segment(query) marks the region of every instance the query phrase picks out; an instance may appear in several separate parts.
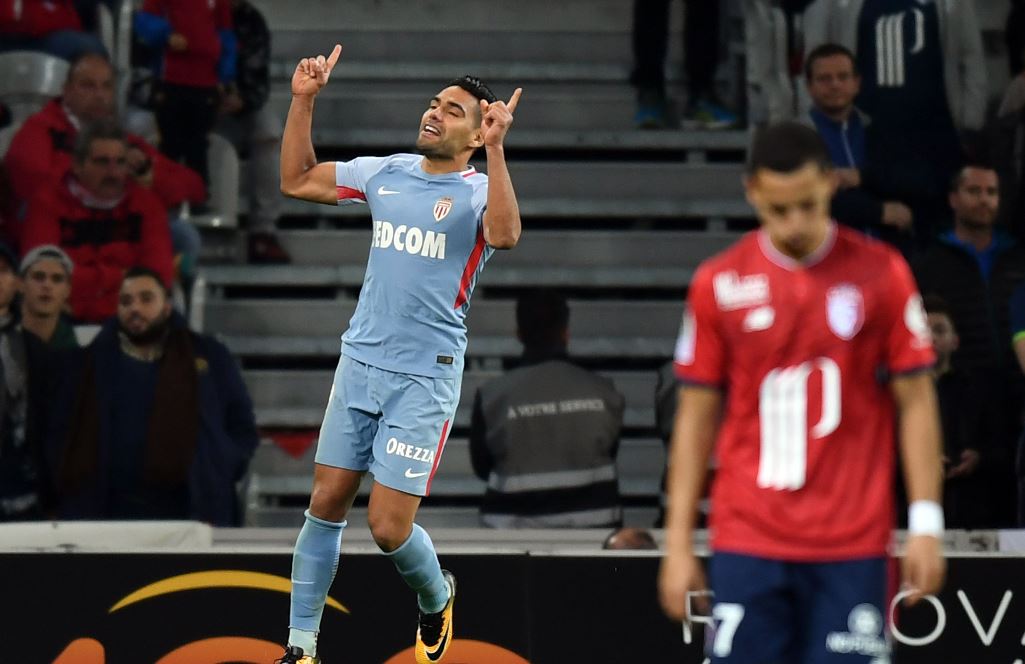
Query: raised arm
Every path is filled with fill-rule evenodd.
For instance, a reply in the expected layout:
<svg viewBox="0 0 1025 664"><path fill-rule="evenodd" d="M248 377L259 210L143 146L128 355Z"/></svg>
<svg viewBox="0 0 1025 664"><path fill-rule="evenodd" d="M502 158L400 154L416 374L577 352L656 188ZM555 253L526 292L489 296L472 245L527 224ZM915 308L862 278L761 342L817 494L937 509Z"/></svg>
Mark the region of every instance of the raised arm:
<svg viewBox="0 0 1025 664"><path fill-rule="evenodd" d="M282 138L280 158L280 188L282 193L289 197L331 205L337 204L337 194L334 162L317 163L311 135L313 110L315 97L328 82L330 75L340 56L342 47L336 44L330 56L326 58L322 55L301 60L293 75L291 85L292 99Z"/></svg>
<svg viewBox="0 0 1025 664"><path fill-rule="evenodd" d="M481 100L482 124L487 159L488 177L488 187L487 208L483 220L485 242L490 246L497 249L512 249L518 242L521 231L521 223L517 201L504 155L504 138L513 122L513 115L522 92L522 88L517 88L508 103L498 101L490 105L486 100Z"/></svg>

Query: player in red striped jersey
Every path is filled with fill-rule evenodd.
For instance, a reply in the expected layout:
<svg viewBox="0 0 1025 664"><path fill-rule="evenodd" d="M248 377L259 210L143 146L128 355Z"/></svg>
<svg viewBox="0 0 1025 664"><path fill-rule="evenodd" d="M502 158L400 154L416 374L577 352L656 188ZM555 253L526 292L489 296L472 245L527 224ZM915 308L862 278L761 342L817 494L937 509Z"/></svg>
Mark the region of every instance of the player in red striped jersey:
<svg viewBox="0 0 1025 664"><path fill-rule="evenodd" d="M691 286L676 355L677 376L683 381L670 458L667 549L660 576L660 597L668 616L684 619L689 591L705 588L704 576L690 546L697 504L713 446L718 464L712 492L710 581L714 596L715 638L710 645L712 661L750 664L887 662L888 650L884 633L886 563L894 520L895 429L898 435L911 511L904 575L914 600L939 588L943 580L940 439L935 392L928 370L935 360L921 300L907 264L893 248L838 225L829 218L829 203L836 186L827 150L812 129L789 122L761 131L753 147L745 186L762 227L700 267Z"/></svg>

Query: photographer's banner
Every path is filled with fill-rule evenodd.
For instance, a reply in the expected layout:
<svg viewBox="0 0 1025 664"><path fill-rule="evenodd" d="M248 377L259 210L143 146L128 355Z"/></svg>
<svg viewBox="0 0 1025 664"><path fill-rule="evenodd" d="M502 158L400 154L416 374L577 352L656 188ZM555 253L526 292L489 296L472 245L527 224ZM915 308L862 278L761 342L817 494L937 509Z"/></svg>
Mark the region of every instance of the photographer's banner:
<svg viewBox="0 0 1025 664"><path fill-rule="evenodd" d="M287 633L290 556L286 554L62 554L0 554L0 582L4 592L0 640L5 656L24 664L268 664L280 656ZM457 574L459 582L454 641L447 664L661 664L704 664L704 625L699 622L688 631L666 619L659 610L655 589L659 559L652 557L485 555L443 555L444 564ZM1025 558L952 558L947 589L914 609L896 608L895 661L900 664L959 662L1025 664ZM343 555L324 615L320 652L325 661L361 664L411 664L416 621L415 598L381 555ZM865 616L852 616L849 633L836 635L835 647L856 645Z"/></svg>

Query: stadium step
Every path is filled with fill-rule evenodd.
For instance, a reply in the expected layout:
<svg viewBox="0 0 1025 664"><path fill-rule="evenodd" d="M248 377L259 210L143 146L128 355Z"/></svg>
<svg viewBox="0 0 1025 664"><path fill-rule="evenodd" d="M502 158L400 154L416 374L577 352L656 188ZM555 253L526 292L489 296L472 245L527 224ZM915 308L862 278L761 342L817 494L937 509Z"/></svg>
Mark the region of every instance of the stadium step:
<svg viewBox="0 0 1025 664"><path fill-rule="evenodd" d="M323 357L337 356L340 349L340 337L355 309L355 300L273 300L259 299L225 300L210 299L204 309L205 328L221 333L232 352L242 356L290 356ZM682 306L678 301L604 301L570 300L570 355L585 357L668 359L671 355L678 330ZM475 302L468 315L469 340L468 355L483 357L517 357L522 350L515 338L515 303L510 301L485 301Z"/></svg>
<svg viewBox="0 0 1025 664"><path fill-rule="evenodd" d="M743 197L742 166L738 164L703 164L628 162L537 162L510 160L509 167L523 217L599 218L698 217L749 218L752 214ZM359 205L335 206L314 204L289 198L284 204L284 213L291 216L336 217L358 217L368 215L367 207Z"/></svg>
<svg viewBox="0 0 1025 664"><path fill-rule="evenodd" d="M262 427L297 428L309 428L318 427L323 417L325 405L334 377L334 371L276 370L248 370L243 376L257 413L258 424ZM629 428L650 428L654 426L654 398L657 375L652 371L630 371L626 372L604 372L605 377L609 378L626 400L624 423ZM501 375L499 371L465 371L462 378L461 397L454 424L458 428L469 427L474 396L481 385Z"/></svg>
<svg viewBox="0 0 1025 664"><path fill-rule="evenodd" d="M740 236L735 233L668 231L609 231L576 230L572 231L527 231L514 251L497 252L487 264L483 286L640 287L684 288L701 260L724 249ZM209 266L202 268L201 275L210 287L219 288L234 286L266 288L303 286L318 287L359 287L363 280L371 233L367 230L287 231L279 233L279 239L292 257L293 264L284 266Z"/></svg>

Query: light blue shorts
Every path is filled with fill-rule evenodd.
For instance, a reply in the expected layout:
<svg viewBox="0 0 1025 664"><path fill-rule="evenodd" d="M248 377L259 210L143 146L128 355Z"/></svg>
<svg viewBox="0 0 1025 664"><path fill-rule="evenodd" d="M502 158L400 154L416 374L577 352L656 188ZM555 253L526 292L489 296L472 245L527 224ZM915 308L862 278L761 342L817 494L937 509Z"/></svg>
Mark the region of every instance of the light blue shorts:
<svg viewBox="0 0 1025 664"><path fill-rule="evenodd" d="M437 471L458 403L461 384L458 379L435 378L391 372L367 365L342 354L340 359L320 433L316 458L317 463L361 472L370 470L379 484L413 495L424 496L429 494L432 479Z"/></svg>

